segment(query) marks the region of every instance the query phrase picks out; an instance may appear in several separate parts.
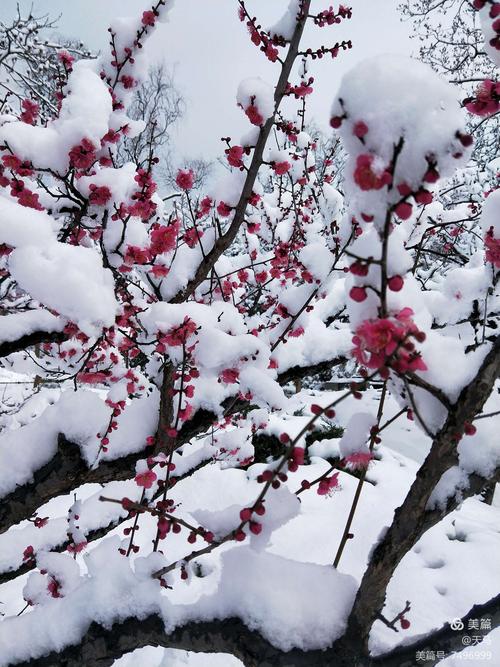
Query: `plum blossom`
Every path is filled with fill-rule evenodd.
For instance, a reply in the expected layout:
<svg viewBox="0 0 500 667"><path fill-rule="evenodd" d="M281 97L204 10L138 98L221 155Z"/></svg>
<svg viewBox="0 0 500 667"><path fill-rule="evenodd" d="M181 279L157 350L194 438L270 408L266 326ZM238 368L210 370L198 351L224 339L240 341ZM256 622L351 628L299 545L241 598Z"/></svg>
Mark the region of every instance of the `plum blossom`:
<svg viewBox="0 0 500 667"><path fill-rule="evenodd" d="M65 50L61 50L58 54L58 58L59 60L67 70L71 70L74 62L74 58L69 52Z"/></svg>
<svg viewBox="0 0 500 667"><path fill-rule="evenodd" d="M112 196L110 189L106 186L96 186L95 184L91 184L90 187L89 202L97 206L104 206L108 203Z"/></svg>
<svg viewBox="0 0 500 667"><path fill-rule="evenodd" d="M154 26L156 21L156 16L154 12L155 11L149 10L148 11L144 11L142 15L142 24L145 26Z"/></svg>
<svg viewBox="0 0 500 667"><path fill-rule="evenodd" d="M248 106L245 110L246 115L252 124L258 126L262 126L264 123L264 118L258 109L256 105L253 104Z"/></svg>
<svg viewBox="0 0 500 667"><path fill-rule="evenodd" d="M379 370L389 366L398 372L403 373L407 371L426 371L427 367L410 339L414 338L421 343L425 338L425 334L419 330L412 320L413 311L409 308L405 308L392 317L366 320L357 327L353 341L354 345L353 354L357 361L368 368Z"/></svg>
<svg viewBox="0 0 500 667"><path fill-rule="evenodd" d="M485 253L485 257L487 262L491 262L496 268L500 268L500 239L494 237L493 233L493 229L489 229L484 238L485 247L486 249Z"/></svg>
<svg viewBox="0 0 500 667"><path fill-rule="evenodd" d="M77 169L84 170L89 169L96 160L96 148L91 140L84 138L81 143L75 146L70 150L69 155L70 164Z"/></svg>
<svg viewBox="0 0 500 667"><path fill-rule="evenodd" d="M375 160L375 156L370 154L362 154L357 157L355 170L353 176L355 183L364 191L381 189L392 182L392 175L385 169L376 169L374 164Z"/></svg>
<svg viewBox="0 0 500 667"><path fill-rule="evenodd" d="M176 347L185 344L190 336L196 332L197 326L195 322L186 315L182 324L169 330L167 333L161 335L160 342L172 347Z"/></svg>
<svg viewBox="0 0 500 667"><path fill-rule="evenodd" d="M281 162L277 162L273 164L273 168L274 172L278 175L283 175L287 173L291 168L291 164L287 161L283 161Z"/></svg>
<svg viewBox="0 0 500 667"><path fill-rule="evenodd" d="M137 473L135 477L135 481L137 485L147 489L151 488L153 484L156 480L157 476L155 472L151 470L145 470L147 471Z"/></svg>
<svg viewBox="0 0 500 667"><path fill-rule="evenodd" d="M176 177L176 183L179 188L186 191L192 189L194 182L194 172L190 169L188 170L179 170Z"/></svg>
<svg viewBox="0 0 500 667"><path fill-rule="evenodd" d="M24 122L31 125L35 125L36 121L39 111L39 104L29 99L24 99L21 104L23 110L19 118Z"/></svg>

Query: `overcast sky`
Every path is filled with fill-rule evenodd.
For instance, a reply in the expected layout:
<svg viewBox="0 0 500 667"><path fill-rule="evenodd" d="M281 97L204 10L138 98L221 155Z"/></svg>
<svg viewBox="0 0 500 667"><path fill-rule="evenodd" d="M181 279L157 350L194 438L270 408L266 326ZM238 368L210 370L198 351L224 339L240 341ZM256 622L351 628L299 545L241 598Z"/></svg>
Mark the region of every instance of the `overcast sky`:
<svg viewBox="0 0 500 667"><path fill-rule="evenodd" d="M235 96L238 83L245 77L259 76L271 83L278 79L280 65L270 63L249 40L245 27L236 17L237 0L176 0L169 23L160 25L148 46L151 61L163 60L175 70L175 79L187 102L187 116L176 133L175 144L179 156L215 158L221 151L220 136L231 136L236 140L249 127L241 111L236 107ZM360 60L379 53L410 54L416 45L409 37L409 25L401 22L397 8L398 0L350 0L347 4L353 7L353 18L341 25L319 29L311 24L306 31L303 44L317 48L322 44L329 46L344 39L352 39L354 48L333 60L329 57L311 64L311 74L315 76L315 92L309 105L310 113L322 127L327 128L330 108L342 75ZM59 23L61 33L82 40L94 50L107 49L107 27L113 17L139 14L150 5L146 0L33 0L36 13L48 13L52 16L62 15ZM264 26L273 24L288 6L288 0L247 0L249 11L258 16ZM15 15L17 0L0 0L0 20L8 20ZM312 0L312 11L320 11L330 4L330 0ZM31 8L32 0L19 0L22 10Z"/></svg>

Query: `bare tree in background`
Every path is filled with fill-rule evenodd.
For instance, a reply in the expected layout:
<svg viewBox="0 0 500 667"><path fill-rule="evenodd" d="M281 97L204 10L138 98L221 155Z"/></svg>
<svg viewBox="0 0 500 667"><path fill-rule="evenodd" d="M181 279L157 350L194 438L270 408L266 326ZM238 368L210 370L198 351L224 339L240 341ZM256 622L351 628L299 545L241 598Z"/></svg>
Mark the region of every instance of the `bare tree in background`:
<svg viewBox="0 0 500 667"><path fill-rule="evenodd" d="M138 136L132 139L126 138L119 150L118 157L122 162L133 162L142 167L149 161L151 149L157 154L161 152L162 156L169 152L170 131L172 127L185 113L185 103L180 92L175 85L173 75L164 64L151 66L147 77L135 92L133 101L128 111L130 117L136 120L142 120L145 124L145 130Z"/></svg>
<svg viewBox="0 0 500 667"><path fill-rule="evenodd" d="M495 66L485 51L483 35L478 14L469 0L403 0L399 7L404 20L409 20L413 22L415 34L420 41L419 57L436 71L453 83L460 85L464 93L464 101L472 97L483 80L495 80ZM494 185L495 173L491 174L487 164L498 154L500 130L498 113L482 119L472 118L470 122L470 130L476 140L473 156L483 180L487 181L490 187Z"/></svg>
<svg viewBox="0 0 500 667"><path fill-rule="evenodd" d="M57 115L58 107L72 62L82 58L89 59L98 57L80 41L68 38L56 32L59 18L53 18L48 14L37 14L32 11L27 16L22 14L18 5L13 21L0 23L0 88L4 93L0 97L0 107L3 113L17 113L27 99L38 105L38 115L43 123ZM138 137L124 139L118 152L117 162L133 162L143 167L150 158L151 149L166 165L158 175L159 184L166 190L173 190L178 165L173 165L170 143L171 130L177 121L183 117L186 107L182 94L175 85L173 73L163 63L151 67L145 80L136 90L128 112L131 119L144 121L146 128ZM197 175L196 187L201 187L210 173L210 164L200 158L187 162Z"/></svg>
<svg viewBox="0 0 500 667"><path fill-rule="evenodd" d="M51 18L48 14L36 15L31 11L28 16L23 16L18 5L14 20L8 23L0 22L0 67L2 72L0 86L3 91L2 111L7 112L27 98L38 104L40 118L44 121L56 116L62 88L66 82L68 70L65 54L69 54L71 61L83 58L92 58L93 54L79 41L66 38L56 34L57 19Z"/></svg>

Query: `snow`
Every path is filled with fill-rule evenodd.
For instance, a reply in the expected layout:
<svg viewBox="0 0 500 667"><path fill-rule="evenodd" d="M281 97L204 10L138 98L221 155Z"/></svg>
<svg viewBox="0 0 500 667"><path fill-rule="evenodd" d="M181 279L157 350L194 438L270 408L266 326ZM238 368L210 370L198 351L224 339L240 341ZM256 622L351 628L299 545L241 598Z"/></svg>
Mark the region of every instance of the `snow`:
<svg viewBox="0 0 500 667"><path fill-rule="evenodd" d="M199 472L197 476L199 482L208 482L210 486L215 485L220 489L216 499L210 495L209 509L198 509L203 506L198 499L187 495L184 502L185 509L195 518L198 523L214 533L217 537L221 538L239 524L240 520L239 513L242 507L252 505L260 490L259 484L254 480L259 467L255 465L254 474L250 480L244 471L233 469L226 469L223 464L219 465L215 464L208 469ZM254 515L254 519L262 523L263 529L259 535L253 535L247 530L252 548L261 551L271 542L274 531L298 515L300 511L300 504L298 498L285 487L281 487L273 492L265 502L266 512L262 518Z"/></svg>
<svg viewBox="0 0 500 667"><path fill-rule="evenodd" d="M371 428L377 424L377 419L372 413L366 412L358 412L352 417L346 425L344 433L340 441L339 446L340 453L343 458L346 458L353 454L360 452L367 453L369 452L368 444Z"/></svg>
<svg viewBox="0 0 500 667"><path fill-rule="evenodd" d="M295 366L305 366L318 364L325 361L347 356L352 348L352 333L346 329L340 330L327 326L318 318L313 318L303 335L297 338L287 339L287 344L276 349L272 355L278 364L279 371L283 372Z"/></svg>
<svg viewBox="0 0 500 667"><path fill-rule="evenodd" d="M210 604L215 606L212 612L221 617L239 616L250 629L257 630L276 646L285 651L295 648L306 650L324 647L341 635L345 628L345 618L353 602L356 589L355 581L351 576L340 573L329 566L303 563L266 553L256 553L251 549L243 546L224 553L222 560L222 570L218 590ZM200 600L200 610L207 606L208 600Z"/></svg>
<svg viewBox="0 0 500 667"><path fill-rule="evenodd" d="M5 429L0 436L0 495L4 495L14 490L16 486L30 481L34 472L48 462L54 455L57 449L58 434L62 433L70 441L80 446L82 456L89 466L95 463L100 441L96 434L105 432L109 421L110 409L100 397L98 393L81 389L77 392L69 390L63 392L55 404L46 408L40 416L21 428ZM118 419L123 427L109 434L110 443L107 453L101 457L110 460L140 451L146 446L146 438L154 432L157 421L158 402L157 393L153 393L134 400L125 409Z"/></svg>
<svg viewBox="0 0 500 667"><path fill-rule="evenodd" d="M17 485L21 485L32 479L33 473L50 460L56 452L58 433L64 433L68 439L80 442L92 438L105 423L110 412L96 393L67 391L63 393L58 402L46 409L38 419L18 429L4 431L0 436L0 492L2 496L14 490Z"/></svg>
<svg viewBox="0 0 500 667"><path fill-rule="evenodd" d="M274 92L272 86L259 77L252 77L243 80L239 85L237 92L237 103L246 111L252 104L257 107L258 111L265 121L273 115L275 106L274 101Z"/></svg>
<svg viewBox="0 0 500 667"><path fill-rule="evenodd" d="M427 381L442 389L448 395L452 402L456 401L462 389L472 380L488 351L488 346L483 346L467 354L464 353L463 344L460 340L451 336L441 335L432 331L428 331L426 340L421 345L422 355L429 368L422 375Z"/></svg>
<svg viewBox="0 0 500 667"><path fill-rule="evenodd" d="M54 221L47 213L33 209L24 207L13 200L6 197L0 195L0 243L13 247L22 247L28 245L33 245L44 244L53 240L53 234L52 230Z"/></svg>
<svg viewBox="0 0 500 667"><path fill-rule="evenodd" d="M65 325L64 320L53 315L49 312L45 310L33 310L16 313L8 314L1 317L0 322L0 340L10 342L37 331L57 332L62 331Z"/></svg>
<svg viewBox="0 0 500 667"><path fill-rule="evenodd" d="M198 387L206 380L217 381L221 373L227 369L237 369L239 373L240 388L243 392L250 391L257 400L261 400L265 405L282 408L285 404L285 399L282 389L266 370L269 364L270 351L263 341L248 333L241 315L231 303L216 302L211 305L190 302L186 304L155 303L141 317L141 321L150 334L157 332L161 334L181 325L185 317L189 317L197 325L197 332L190 337L190 344L196 343L192 355L201 373L200 378L193 383ZM168 354L174 362L180 363L182 354L182 346L168 348ZM210 405L210 396L204 395L203 400L203 407ZM196 389L193 405L197 405L197 397L204 393Z"/></svg>
<svg viewBox="0 0 500 667"><path fill-rule="evenodd" d="M257 400L257 404L261 407L266 404L272 408L278 408L282 409L286 407L286 399L283 390L277 382L270 378L269 374L258 368L252 367L248 367L243 369L240 375L240 385L243 392L250 392L253 397Z"/></svg>
<svg viewBox="0 0 500 667"><path fill-rule="evenodd" d="M423 294L428 308L437 323L442 324L452 324L468 317L471 311L474 299L484 300L490 282L490 278L484 265L482 253L476 253L466 267L449 270L446 275L437 279L432 286L434 288Z"/></svg>
<svg viewBox="0 0 500 667"><path fill-rule="evenodd" d="M194 278L197 269L203 257L203 253L207 254L212 248L215 241L215 234L213 229L207 229L195 247L191 248L185 244L178 248L173 261L170 267L170 271L166 278L162 281L161 288L162 297L164 301L168 301L180 291L185 288L190 280Z"/></svg>
<svg viewBox="0 0 500 667"><path fill-rule="evenodd" d="M81 177L78 182L78 189L85 197L89 197L91 184L98 186L98 187L105 186L111 191L111 198L106 207L113 210L113 203L119 206L120 202L129 202L132 194L137 190L137 183L134 179L136 172L136 167L131 161L118 168L104 167L99 169L95 175Z"/></svg>
<svg viewBox="0 0 500 667"><path fill-rule="evenodd" d="M147 442L158 428L161 372L166 361L188 369L189 386L174 407L175 428L185 407L210 410L220 420L172 453L174 486L168 490L169 512L188 523L161 538L158 552L150 552L157 533L157 516L144 514L129 518L119 501L125 496L140 501L144 491L133 479L101 485L85 485L40 507L36 516L49 522L38 529L32 517L0 536L0 570L12 573L23 564L26 546L34 548L37 568L3 585L0 666L34 657L77 643L95 620L108 628L122 619L159 615L167 633L189 622L237 617L281 650L326 648L342 635L360 581L374 547L392 521L430 447L429 433L439 430L447 416L445 405L420 386L409 397L402 379L391 369L383 406L380 391L372 386L353 400L348 391L283 390L277 376L291 368L350 359L333 379L347 387L357 367L352 355L355 327L369 319L392 317L411 306L416 348L427 365L417 373L454 402L473 377L491 346L492 325L485 323L482 344L468 350L479 334L467 322L476 302L495 316L498 296L492 288L492 262L485 266L476 212L465 203L453 206L453 195L432 203L418 203L418 193L430 168L446 179L471 156L458 91L416 60L381 55L359 64L345 76L332 111L348 156L342 192L321 180L312 138L306 131L286 143L278 127L253 190L262 197L250 207L234 246L214 265L224 289L207 279L184 304L167 302L190 282L220 232L210 215L199 218L204 238L192 248L182 241L159 258L169 275L148 285L144 274L152 269L146 259L115 280L127 246L149 249L152 225L178 215L181 230L191 227L185 193L173 201L157 193L155 219L130 218L125 225L109 216L120 203L129 204L137 189L136 164L94 168L70 180L77 192L88 198L94 185L109 188L112 197L103 207L92 203L82 220L83 240L60 243L68 199L65 194L54 205L38 179L52 189L69 170L69 151L86 138L100 153L102 136L128 123L125 110L114 110L105 77L116 78L116 66L103 55L98 61L75 64L58 119L36 127L2 115L0 138L22 159L46 170L29 181L49 213L19 206L5 187L0 199L0 243L5 245L1 263L14 280L0 334L7 341L37 330L60 331L73 322L91 339L106 334L96 356L111 369L106 383L87 391L76 368L74 383L61 377L94 343L75 336L47 357L12 356L6 363L0 441L0 496L26 483L56 454L60 433L77 446L88 468L138 453L137 473L153 468L156 481L143 495L152 504L161 497L167 473L162 455L148 459ZM452 497L461 505L424 535L402 559L388 587L384 615L392 619L411 599L410 630L396 634L377 621L369 635L374 655L428 632L490 597L500 572L494 557L478 569L477 562L499 547L498 506L462 498L473 472L488 477L500 463L495 419L475 418L476 434L464 436L457 446L457 464L444 474L430 497L428 509L443 509ZM414 247L434 224L462 224L474 241L455 241L470 261L459 268L443 260L436 271L415 265ZM127 107L148 60L133 44L145 21L138 16L112 21L118 62L134 47L115 84L116 101ZM242 81L236 94L250 131L240 143L251 148L275 110L274 87L256 77ZM254 464L254 434L287 434L306 450L305 466L264 455ZM148 647L118 661L122 664L236 664L232 658L195 656ZM248 172L235 169L209 189L214 210L220 202L236 207ZM484 233L500 234L498 190L487 197L479 223ZM293 0L270 32L290 40L301 1ZM458 175L479 207L484 189L475 169L466 166ZM323 494L317 478L332 472L331 458L350 460L352 467L336 472L338 484ZM339 568L332 567L357 490L361 493ZM401 415L371 444L371 427L385 423L405 407L415 407L415 423ZM187 541L188 524L212 531L223 543L210 548L208 535ZM63 545L69 535L77 545L91 539L84 553L50 553ZM318 416L311 431L310 416L335 402L336 417ZM390 285L381 308L380 286L385 274L403 282ZM365 301L349 297L352 287L372 287ZM280 475L268 489L260 476L279 466ZM362 486L352 468L358 459L368 465ZM496 387L483 412L499 411ZM371 261L365 275L351 266L354 259ZM17 618L22 593L34 605ZM248 411L230 414L238 399L248 400ZM152 574L168 566L164 589ZM137 136L144 125L130 122L130 136ZM92 532L104 528L105 538L91 540ZM437 186L425 184L424 202ZM32 380L44 363L42 383ZM186 323L186 341L175 338ZM219 219L226 230L233 213ZM111 270L100 254L108 250ZM113 417L119 428L107 434ZM165 20L171 1L159 12ZM341 247L352 237L346 256ZM170 393L180 388L177 375ZM118 502L100 502L101 494Z"/></svg>
<svg viewBox="0 0 500 667"><path fill-rule="evenodd" d="M493 631L485 635L483 641L475 645L472 643L466 648L438 662L439 667L462 667L464 661L469 664L476 664L493 659L500 653L500 628L495 628Z"/></svg>
<svg viewBox="0 0 500 667"><path fill-rule="evenodd" d="M310 243L301 250L299 258L306 268L310 270L314 277L321 281L323 281L329 275L333 262L333 256L329 249L317 241L316 243Z"/></svg>
<svg viewBox="0 0 500 667"><path fill-rule="evenodd" d="M89 546L91 558L78 562L89 572L65 598L46 600L42 609L34 609L19 619L5 619L0 628L3 664L14 655L21 658L75 641L93 619L108 624L131 615L141 618L157 612L165 619L167 632L184 622L236 615L281 649L326 647L343 631L345 620L372 545L382 527L390 522L394 507L401 502L416 471L416 465L403 456L391 453L390 447L409 446L408 440L414 440L421 458L425 457L425 438L416 431L406 432L404 419L383 431L383 443L368 473L369 482L365 483L353 529L355 537L337 572L330 566L358 480L341 473L340 488L330 499L311 493L302 495L300 504L290 491L298 487L302 478L314 479L328 466L318 457L291 477L286 487L270 495L262 533L243 546L228 545L198 560L206 576L189 580L189 587L173 578L174 589L165 593L144 576L159 563L140 560L132 571L128 560L118 555L119 538L107 538L98 547ZM491 597L490 582L498 577L496 559L490 559L486 569L474 567L487 539L493 549L499 538L494 530L498 509L470 500L429 533L407 557L396 574L400 583L389 591L387 616L399 612L401 596L412 599L411 628L406 640L468 610L467 605ZM239 522L238 509L252 502L260 489L254 478L263 464L254 465L247 473L215 464L201 469L175 486L172 497L180 505L181 517L224 532ZM319 396L304 392L295 396L287 411L291 412L306 404L306 415L278 420L277 430L293 435L307 419L307 402L329 403L341 393L322 392ZM377 622L371 635L375 653L389 648L401 639ZM91 521L100 520L99 503L91 497L81 503L85 531ZM132 496L133 481L94 492L113 497ZM181 558L185 550L185 536L168 540L168 561ZM146 550L154 523L142 517L139 544ZM348 424L353 407L342 402L337 409L337 423ZM361 411L378 399L376 393L366 392L354 408ZM455 587L457 567L467 582L464 598ZM387 419L398 409L394 402L388 399ZM122 511L119 505L104 504L101 511ZM266 522L274 517L277 522L266 536ZM450 541L455 529L468 539ZM214 656L215 664L225 666L226 656ZM32 542L27 536L18 538L20 547ZM88 502L94 503L95 510L85 509ZM446 561L444 566L437 568L438 559ZM30 642L18 641L30 635ZM119 485L131 484L130 491ZM176 465L187 455L188 448Z"/></svg>
<svg viewBox="0 0 500 667"><path fill-rule="evenodd" d="M225 654L190 653L190 652L172 649L164 649L149 647L137 650L123 657L114 663L114 667L136 667L137 664L146 664L150 667L240 667L243 663L235 657Z"/></svg>
<svg viewBox="0 0 500 667"><path fill-rule="evenodd" d="M468 473L477 473L488 479L500 464L500 448L498 444L498 425L494 418L479 419L474 422L476 433L471 436L464 436L458 446L460 466ZM492 398L497 400L492 400L488 402L485 412L495 411L499 409L500 400L493 394Z"/></svg>
<svg viewBox="0 0 500 667"><path fill-rule="evenodd" d="M457 137L457 132L465 133L465 118L459 104L458 90L440 78L429 66L412 59L395 55L378 55L358 64L344 76L332 109L332 116L345 116L339 131L349 157L346 167L346 185L352 213L367 213L375 216L374 224L380 229L385 219L387 201L396 203L400 198L397 188L390 191L386 188L361 191L353 181L357 156L368 155L374 157L373 168L378 175L389 166L393 158L395 145L403 138L403 146L398 156L394 184L405 183L417 190L428 168L427 156L434 155L440 176L447 176L465 161L471 150L464 148ZM355 124L364 122L368 129L361 142L354 132ZM459 152L462 157L452 157Z"/></svg>
<svg viewBox="0 0 500 667"><path fill-rule="evenodd" d="M411 611L407 616L412 624L404 638L405 643L415 640L419 635L430 633L456 618L462 617L476 604L484 604L499 592L491 583L499 581L500 567L498 559L485 557L485 553L493 555L498 552L500 541L498 530L498 507L491 507L475 499L468 499L460 509L449 515L427 532L403 559L388 587L387 594L388 602L383 614L391 619L404 607L406 599L411 601ZM372 633L371 646L372 653L379 654L393 647L401 641L401 631L398 635L379 623ZM463 634L477 634L466 629ZM490 647L483 646L475 648L486 649ZM460 658L452 658L458 663Z"/></svg>
<svg viewBox="0 0 500 667"><path fill-rule="evenodd" d="M476 432L472 435L464 435L457 447L459 458L459 464L449 469L442 477L435 488L429 500L428 506L431 509L444 507L450 498L460 497L461 491L469 487L469 476L474 473L488 479L500 464L500 448L498 444L498 427L495 415L491 418L479 418L474 421ZM483 414L496 413L500 408L500 401L498 392L494 391L483 408Z"/></svg>
<svg viewBox="0 0 500 667"><path fill-rule="evenodd" d="M93 249L59 243L51 243L43 247L27 246L14 250L9 257L9 270L19 285L38 301L79 325L80 329L89 335L94 335L104 328L112 325L118 312L118 306L114 292L114 282L110 270L103 268L100 256Z"/></svg>
<svg viewBox="0 0 500 667"><path fill-rule="evenodd" d="M145 448L147 438L155 433L158 421L159 393L155 388L151 391L129 401L122 413L117 419L119 428L108 435L109 440L108 451L100 454L101 460L114 460L123 456L141 451ZM88 464L93 464L97 455L97 440L92 439L82 446L82 453Z"/></svg>
<svg viewBox="0 0 500 667"><path fill-rule="evenodd" d="M78 145L85 137L99 148L101 139L109 129L109 121L112 111L112 102L107 86L93 70L95 62L82 60L75 63L68 82L69 93L63 101L59 117L49 123L46 127L30 125L19 121L7 123L0 127L0 142L7 142L14 154L23 160L31 161L37 168L52 169L61 174L65 174L69 165L69 152L73 146Z"/></svg>
<svg viewBox="0 0 500 667"><path fill-rule="evenodd" d="M493 235L496 239L500 237L500 222L498 214L498 210L500 206L500 190L497 189L490 193L486 198L483 205L480 222L483 232L486 233L493 227Z"/></svg>
<svg viewBox="0 0 500 667"><path fill-rule="evenodd" d="M297 19L300 9L300 0L291 0L285 14L268 30L271 36L279 36L284 38L285 40L290 41L297 23Z"/></svg>
<svg viewBox="0 0 500 667"><path fill-rule="evenodd" d="M107 625L113 620L122 620L131 615L143 618L152 613L159 613L164 619L167 633L181 623L215 617L239 616L252 629L256 629L284 651L294 647L316 648L339 636L345 628L345 618L355 594L354 578L339 573L331 567L300 563L269 554L258 554L248 547L239 547L222 555L218 586L212 595L201 597L197 603L173 606L166 597L159 595L160 583L144 576L144 564L140 563L135 574L130 567L129 561L117 553L118 539L113 537L85 557L89 576L62 599L47 599L45 604L21 618L6 619L0 626L2 645L1 665L40 655L78 641L92 621ZM149 569L159 566L160 554L152 554L155 558ZM272 587L274 596L261 595ZM335 612L331 608L331 599L336 599ZM49 554L63 558L70 558L60 554ZM19 640L29 636L30 642ZM261 570L263 559L267 567Z"/></svg>
<svg viewBox="0 0 500 667"><path fill-rule="evenodd" d="M80 578L80 569L78 564L69 554L42 552L37 557L37 565L40 570L40 572L32 572L29 576L23 592L25 599L32 601L34 604L45 605L53 598L47 588L47 583L52 578L56 580L60 586L60 595L68 595L73 590L78 587ZM45 576L41 571L45 571L48 576Z"/></svg>

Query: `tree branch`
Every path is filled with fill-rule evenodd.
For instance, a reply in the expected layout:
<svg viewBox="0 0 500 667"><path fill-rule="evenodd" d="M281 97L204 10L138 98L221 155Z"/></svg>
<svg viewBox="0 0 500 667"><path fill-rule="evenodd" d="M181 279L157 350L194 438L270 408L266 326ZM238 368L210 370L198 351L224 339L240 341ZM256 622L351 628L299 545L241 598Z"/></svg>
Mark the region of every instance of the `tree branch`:
<svg viewBox="0 0 500 667"><path fill-rule="evenodd" d="M17 663L18 667L109 667L124 654L148 646L155 646L199 652L215 653L229 653L240 659L246 667L324 667L331 665L337 667L366 667L380 665L384 667L409 667L414 664L416 651L429 649L433 651L443 650L447 653L463 650L462 633L452 630L448 624L407 646L398 648L386 654L371 658L361 653L359 644L340 652L334 647L324 650L303 651L298 649L284 652L273 646L257 632L249 630L239 619L235 618L200 623L190 622L167 634L162 620L157 615L150 615L144 619L130 618L106 628L93 621L79 644L48 655ZM465 629L470 618L490 618L492 627L500 625L500 595L483 604L474 606L462 619ZM484 636L484 631L473 631L478 635ZM427 667L428 663L423 661L418 663Z"/></svg>
<svg viewBox="0 0 500 667"><path fill-rule="evenodd" d="M42 343L61 343L68 339L68 335L63 332L55 332L38 331L25 335L15 341L8 341L0 343L0 357L5 357L14 353L23 351L27 348Z"/></svg>
<svg viewBox="0 0 500 667"><path fill-rule="evenodd" d="M428 512L426 508L432 492L444 473L458 462L457 447L457 440L463 435L465 422L472 422L475 416L480 413L500 373L500 337L497 338L490 351L486 356L475 378L462 391L457 401L449 413L445 423L434 439L430 452L418 472L415 480L403 504L396 510L393 521L382 539L373 551L370 562L362 580L349 620L348 635L367 645L370 628L383 607L388 584L398 564L426 530L459 505L457 498L451 498L445 511ZM477 489L481 482L478 476L471 478L471 490Z"/></svg>
<svg viewBox="0 0 500 667"><path fill-rule="evenodd" d="M275 121L276 113L285 94L288 81L299 50L299 46L309 12L311 0L304 0L300 17L297 22L275 91L275 109L272 115L261 128L238 204L236 206L233 219L228 229L215 243L213 247L200 264L194 276L183 289L178 292L169 302L174 303L181 303L186 301L206 278L220 257L232 244L244 220L246 209L254 187L258 172L262 164L264 151L268 139Z"/></svg>
<svg viewBox="0 0 500 667"><path fill-rule="evenodd" d="M102 484L112 481L122 481L132 478L135 474L135 466L138 460L145 457L145 449L111 461L103 461L95 468L89 469L81 456L79 447L60 436L56 454L49 462L34 472L32 481L17 487L14 491L0 499L0 534L13 525L29 518L39 507L55 497L69 493L83 484L90 483L98 483ZM219 418L213 413L202 409L197 411L193 418L184 424L179 432L175 442L177 448L196 436L206 431ZM235 413L250 406L249 402L229 397L222 405L231 413ZM306 375L310 372L316 372L317 367L325 368L329 365L334 366L341 362L336 359L309 367L295 367L294 372ZM283 384L293 379L291 369L278 378L278 382Z"/></svg>

